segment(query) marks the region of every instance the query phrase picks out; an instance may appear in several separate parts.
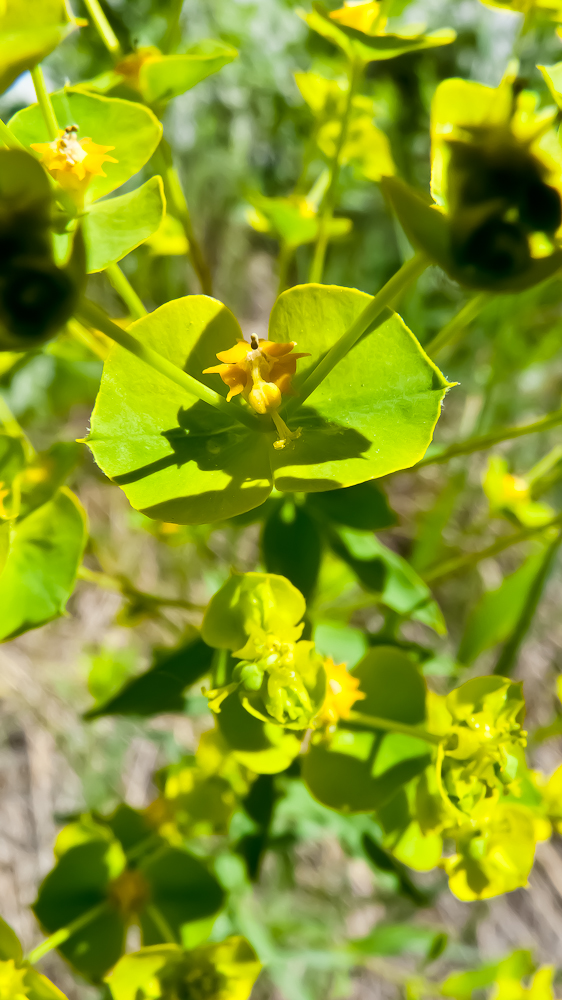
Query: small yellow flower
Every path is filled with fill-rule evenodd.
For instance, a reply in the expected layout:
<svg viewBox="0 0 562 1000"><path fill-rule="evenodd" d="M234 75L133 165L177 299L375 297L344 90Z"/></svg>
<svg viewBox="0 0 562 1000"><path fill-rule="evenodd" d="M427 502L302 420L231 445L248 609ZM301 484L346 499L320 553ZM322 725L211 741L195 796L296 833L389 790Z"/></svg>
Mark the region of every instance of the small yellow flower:
<svg viewBox="0 0 562 1000"><path fill-rule="evenodd" d="M144 65L151 63L160 61L164 58L158 48L154 46L139 47L139 49L123 58L115 67L115 71L120 74L125 78L125 82L133 89L142 92L140 80L140 74Z"/></svg>
<svg viewBox="0 0 562 1000"><path fill-rule="evenodd" d="M324 703L320 712L316 718L316 723L324 725L335 725L339 720L348 718L353 705L356 701L366 698L365 692L359 691L359 678L354 677L348 672L345 663L337 664L330 658L325 658L324 667L326 674L326 695Z"/></svg>
<svg viewBox="0 0 562 1000"><path fill-rule="evenodd" d="M257 414L271 414L280 435L280 441L275 443L276 448L284 447L286 440L299 436L299 432L290 432L282 420L276 412L281 403L283 395L294 394L291 385L291 378L295 373L297 360L310 355L305 353L291 354L296 342L278 343L260 339L252 333L250 345L244 340L239 340L233 348L216 354L221 364L204 370L203 374L215 373L220 375L223 383L229 387L227 398L228 402L236 395L242 394Z"/></svg>
<svg viewBox="0 0 562 1000"><path fill-rule="evenodd" d="M49 143L31 143L31 148L41 154L41 161L56 181L76 199L81 199L93 176L106 176L101 165L106 162L118 163L116 159L107 155L108 151L113 150L115 146L103 146L96 143L89 137L78 140L77 136L78 128L75 124L60 131L58 138Z"/></svg>
<svg viewBox="0 0 562 1000"><path fill-rule="evenodd" d="M329 17L342 25L353 28L367 34L371 33L374 24L377 23L377 27L382 31L386 22L386 17L379 19L381 8L380 0L369 0L369 2L356 4L354 3L345 2L343 7L337 10L330 12Z"/></svg>

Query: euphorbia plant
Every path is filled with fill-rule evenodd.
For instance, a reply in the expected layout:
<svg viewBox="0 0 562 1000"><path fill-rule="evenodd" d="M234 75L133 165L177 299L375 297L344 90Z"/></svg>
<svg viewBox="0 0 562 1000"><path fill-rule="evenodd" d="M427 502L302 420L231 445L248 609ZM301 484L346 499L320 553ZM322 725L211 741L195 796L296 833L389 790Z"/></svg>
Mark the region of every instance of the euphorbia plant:
<svg viewBox="0 0 562 1000"><path fill-rule="evenodd" d="M544 325L561 300L562 160L559 138L560 68L543 65L530 86L512 58L495 88L440 71L454 56L455 31L397 23L405 4L380 0L301 10L301 31L311 28L311 65L294 73L296 116L310 134L291 185L244 178L236 193L238 217L279 244L279 292L268 320L242 323L212 289L212 267L194 226L179 174L178 114L168 104L237 58L230 38L180 43L180 5L166 12L167 28L133 34L111 8L86 0L87 23L59 3L10 0L0 14L1 79L6 87L28 68L38 97L0 126L0 248L0 376L11 393L39 362L68 364L72 380L89 364L99 382L79 443L54 435L12 397L26 431L0 394L0 640L9 640L63 616L77 579L115 591L124 601L115 622L144 641L147 669L129 670L136 639L93 655L83 724L108 716L148 720L161 714L204 720L190 749L168 743L144 807L108 798L66 817L54 846L56 864L40 883L33 911L45 936L25 957L9 926L0 924L0 998L54 1000L62 994L33 965L56 948L79 976L121 1000L247 1000L262 964L286 995L297 948L274 915L260 911L271 856L291 870L298 846L320 826L335 831L344 852L370 866L381 883L401 897L403 921L326 951L325 966L340 971L413 948L421 962L413 974L382 963L379 974L403 983L410 996L464 996L495 982L497 996L551 996L549 971L541 968L528 988L521 981L535 969L527 952L457 976L426 972L448 944L444 930L408 919L432 899L414 873L443 870L452 894L469 903L526 887L538 844L560 830L560 772L547 776L533 767L533 744L562 732L561 716L528 734L522 683L511 676L560 549L561 446L505 457L499 446L522 437L533 443L562 422L560 407L523 422L491 417L501 369L513 359L518 314ZM161 592L149 593L127 571L94 517L90 528L78 496L91 474L129 502L136 539L150 533L165 555ZM405 64L435 84L427 110L427 191L405 153L391 132L392 89ZM327 255L347 252L374 208L385 221L373 234L386 279L378 290L323 283ZM107 51L105 64L50 93L39 62L78 28L94 48L94 31ZM557 5L489 2L521 13L525 36L541 38L560 19ZM456 441L450 427L472 367L486 383L479 420L471 429L469 402ZM509 323L509 342L480 367L485 345L464 336L479 316L484 328ZM525 547L519 563L502 562L498 585L482 592L474 569L513 547ZM422 316L441 315L436 288L449 294L449 320L437 331ZM398 261L388 234L396 231L393 212L409 242ZM198 287L189 285L170 258L188 256ZM459 463L438 488L425 467ZM488 465L468 476L468 456L490 449ZM61 391L56 416L70 419L74 397ZM85 443L98 466L94 474L78 469ZM444 407L447 446L431 443ZM307 992L299 981L296 999L328 995L321 983ZM156 297L149 290L148 273L167 274ZM468 581L460 599L442 581ZM433 357L448 347L444 376Z"/></svg>

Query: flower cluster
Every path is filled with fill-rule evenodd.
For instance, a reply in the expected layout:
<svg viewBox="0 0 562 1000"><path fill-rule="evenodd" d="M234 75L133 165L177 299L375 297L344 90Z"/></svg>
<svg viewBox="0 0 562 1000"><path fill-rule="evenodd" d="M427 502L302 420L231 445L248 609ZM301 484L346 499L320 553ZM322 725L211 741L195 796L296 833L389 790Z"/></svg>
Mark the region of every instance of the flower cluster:
<svg viewBox="0 0 562 1000"><path fill-rule="evenodd" d="M30 147L41 155L41 162L57 182L81 205L84 194L93 176L106 176L101 166L107 162L118 163L116 159L106 154L116 147L99 145L88 137L78 140L78 128L75 124L60 131L59 136L50 143L32 143Z"/></svg>

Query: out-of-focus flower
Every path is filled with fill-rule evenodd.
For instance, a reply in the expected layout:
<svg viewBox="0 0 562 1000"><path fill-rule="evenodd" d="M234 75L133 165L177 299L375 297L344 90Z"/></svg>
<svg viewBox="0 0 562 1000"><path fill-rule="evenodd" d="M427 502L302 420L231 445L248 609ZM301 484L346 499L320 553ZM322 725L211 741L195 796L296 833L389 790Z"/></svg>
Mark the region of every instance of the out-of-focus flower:
<svg viewBox="0 0 562 1000"><path fill-rule="evenodd" d="M41 161L56 181L80 203L93 176L106 176L101 166L107 162L118 163L116 159L106 154L115 146L103 146L96 143L89 137L78 140L78 127L73 125L61 130L58 138L48 143L32 143L31 148L41 154Z"/></svg>
<svg viewBox="0 0 562 1000"><path fill-rule="evenodd" d="M344 663L337 664L328 656L324 661L324 668L326 675L326 695L324 703L315 721L315 725L335 725L339 720L348 718L353 705L357 701L366 697L365 693L359 690L360 680L349 673Z"/></svg>

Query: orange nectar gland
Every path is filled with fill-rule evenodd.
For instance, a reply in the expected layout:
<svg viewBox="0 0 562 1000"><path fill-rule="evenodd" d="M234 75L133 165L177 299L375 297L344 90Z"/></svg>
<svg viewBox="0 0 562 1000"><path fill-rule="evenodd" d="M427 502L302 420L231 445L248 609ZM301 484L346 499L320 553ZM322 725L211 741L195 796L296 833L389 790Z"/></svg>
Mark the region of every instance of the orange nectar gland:
<svg viewBox="0 0 562 1000"><path fill-rule="evenodd" d="M358 690L360 682L359 678L354 677L348 672L344 663L336 665L331 658L326 658L323 663L326 674L326 696L323 706L316 718L316 724L332 726L337 724L338 720L348 718L353 705L356 701L366 698L365 693Z"/></svg>
<svg viewBox="0 0 562 1000"><path fill-rule="evenodd" d="M57 182L77 200L81 200L93 176L106 176L101 165L106 162L118 163L116 159L106 154L115 146L103 146L95 143L88 137L77 140L78 126L72 124L61 131L58 138L49 143L31 143L31 148L41 154L41 162Z"/></svg>
<svg viewBox="0 0 562 1000"><path fill-rule="evenodd" d="M216 373L229 388L227 402L237 395L242 394L257 414L270 414L279 434L279 440L274 443L274 447L279 450L285 447L286 443L300 436L301 429L292 432L277 412L282 400L282 395L295 395L290 382L295 373L297 360L311 355L304 353L292 354L296 342L278 343L260 339L252 333L249 344L244 340L239 340L233 348L215 355L222 364L204 370L203 374Z"/></svg>

